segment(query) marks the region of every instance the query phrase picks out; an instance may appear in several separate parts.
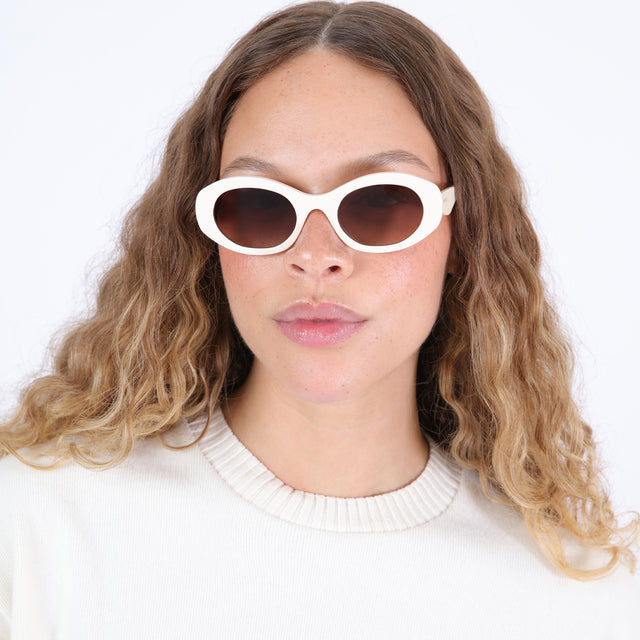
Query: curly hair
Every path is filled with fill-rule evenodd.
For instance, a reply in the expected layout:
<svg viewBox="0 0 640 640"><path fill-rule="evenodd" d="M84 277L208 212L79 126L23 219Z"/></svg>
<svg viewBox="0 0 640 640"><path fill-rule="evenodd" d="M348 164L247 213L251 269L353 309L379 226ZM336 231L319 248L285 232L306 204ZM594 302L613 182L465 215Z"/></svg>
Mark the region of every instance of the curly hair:
<svg viewBox="0 0 640 640"><path fill-rule="evenodd" d="M422 431L450 453L461 466L478 472L486 495L519 509L533 538L559 570L578 580L606 576L620 563L636 568L632 546L639 530L637 513L625 527L618 524L605 488L591 428L581 418L572 397L572 351L547 296L541 276L539 243L526 211L522 182L509 156L498 141L489 104L478 85L451 49L420 21L398 9L375 2L312 2L290 7L265 19L238 41L170 132L159 174L125 219L118 259L101 280L94 315L72 328L57 347L51 374L36 379L24 391L14 416L0 430L0 452L31 464L46 457L49 469L71 459L91 468L113 466L126 458L138 438L161 435L182 419L208 414L246 379L253 358L233 325L222 279L217 247L199 231L193 209L198 190L218 177L222 140L238 99L266 73L312 47L325 47L391 77L402 86L440 149L457 200L451 222L460 269L447 277L439 317L419 356L416 393ZM569 565L563 540L567 533L585 546L607 552L609 561L598 569L585 570Z"/></svg>

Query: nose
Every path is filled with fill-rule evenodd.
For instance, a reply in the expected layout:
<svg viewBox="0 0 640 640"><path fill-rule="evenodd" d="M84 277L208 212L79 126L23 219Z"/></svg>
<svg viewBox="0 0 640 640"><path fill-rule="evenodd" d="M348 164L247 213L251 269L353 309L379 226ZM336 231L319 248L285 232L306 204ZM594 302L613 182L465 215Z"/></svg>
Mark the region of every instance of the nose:
<svg viewBox="0 0 640 640"><path fill-rule="evenodd" d="M292 277L304 277L316 279L327 278L334 280L341 280L350 276L353 270L353 250L343 243L336 234L326 216L319 209L310 213L306 220L301 232L293 246L285 252L284 257L286 270Z"/></svg>

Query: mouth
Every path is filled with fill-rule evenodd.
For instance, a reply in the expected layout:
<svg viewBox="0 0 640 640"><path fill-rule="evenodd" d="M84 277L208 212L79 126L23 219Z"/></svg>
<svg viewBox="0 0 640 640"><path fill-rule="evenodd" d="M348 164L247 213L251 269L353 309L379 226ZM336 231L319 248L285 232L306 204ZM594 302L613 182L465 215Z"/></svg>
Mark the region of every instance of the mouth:
<svg viewBox="0 0 640 640"><path fill-rule="evenodd" d="M324 303L317 305L306 303L295 303L274 316L277 327L287 338L300 345L311 347L327 347L342 343L360 330L366 321L366 319L350 309L341 305Z"/></svg>

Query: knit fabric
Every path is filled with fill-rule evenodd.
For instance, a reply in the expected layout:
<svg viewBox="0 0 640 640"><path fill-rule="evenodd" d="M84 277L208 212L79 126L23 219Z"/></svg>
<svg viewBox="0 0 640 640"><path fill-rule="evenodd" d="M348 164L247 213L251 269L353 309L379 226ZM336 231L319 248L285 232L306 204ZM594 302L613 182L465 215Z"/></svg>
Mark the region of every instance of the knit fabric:
<svg viewBox="0 0 640 640"><path fill-rule="evenodd" d="M34 470L9 457L0 461L0 639L21 640L239 638L315 639L402 638L640 639L640 589L624 569L603 581L575 582L552 567L532 540L518 513L483 496L476 473L461 470L432 442L430 460L420 476L400 490L365 498L336 498L301 492L284 484L235 437L219 410L199 444L178 453L164 448L154 438L139 442L130 456L115 468L95 472L72 463L53 471ZM193 441L204 427L202 421L172 429L172 443ZM596 559L575 547L572 559L586 566Z"/></svg>

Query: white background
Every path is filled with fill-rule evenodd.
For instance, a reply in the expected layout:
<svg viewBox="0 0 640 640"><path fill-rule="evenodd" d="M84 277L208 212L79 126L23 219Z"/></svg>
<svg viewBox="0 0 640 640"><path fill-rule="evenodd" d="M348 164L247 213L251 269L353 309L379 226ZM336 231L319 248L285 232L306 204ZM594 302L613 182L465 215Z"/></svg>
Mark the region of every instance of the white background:
<svg viewBox="0 0 640 640"><path fill-rule="evenodd" d="M234 40L267 13L283 6L277 1L119 0L84 2L80 0L5 0L0 7L0 201L0 412L8 412L24 382L45 363L46 347L53 333L90 304L93 284L112 248L124 212L144 190L154 172L167 132ZM640 509L639 420L637 410L640 350L638 338L638 276L640 115L638 13L635 0L583 1L441 0L434 2L399 0L395 4L419 17L453 47L484 89L493 105L501 137L523 173L528 189L532 214L543 244L548 284L575 340L581 372L576 381L576 395L600 442L617 509Z"/></svg>

